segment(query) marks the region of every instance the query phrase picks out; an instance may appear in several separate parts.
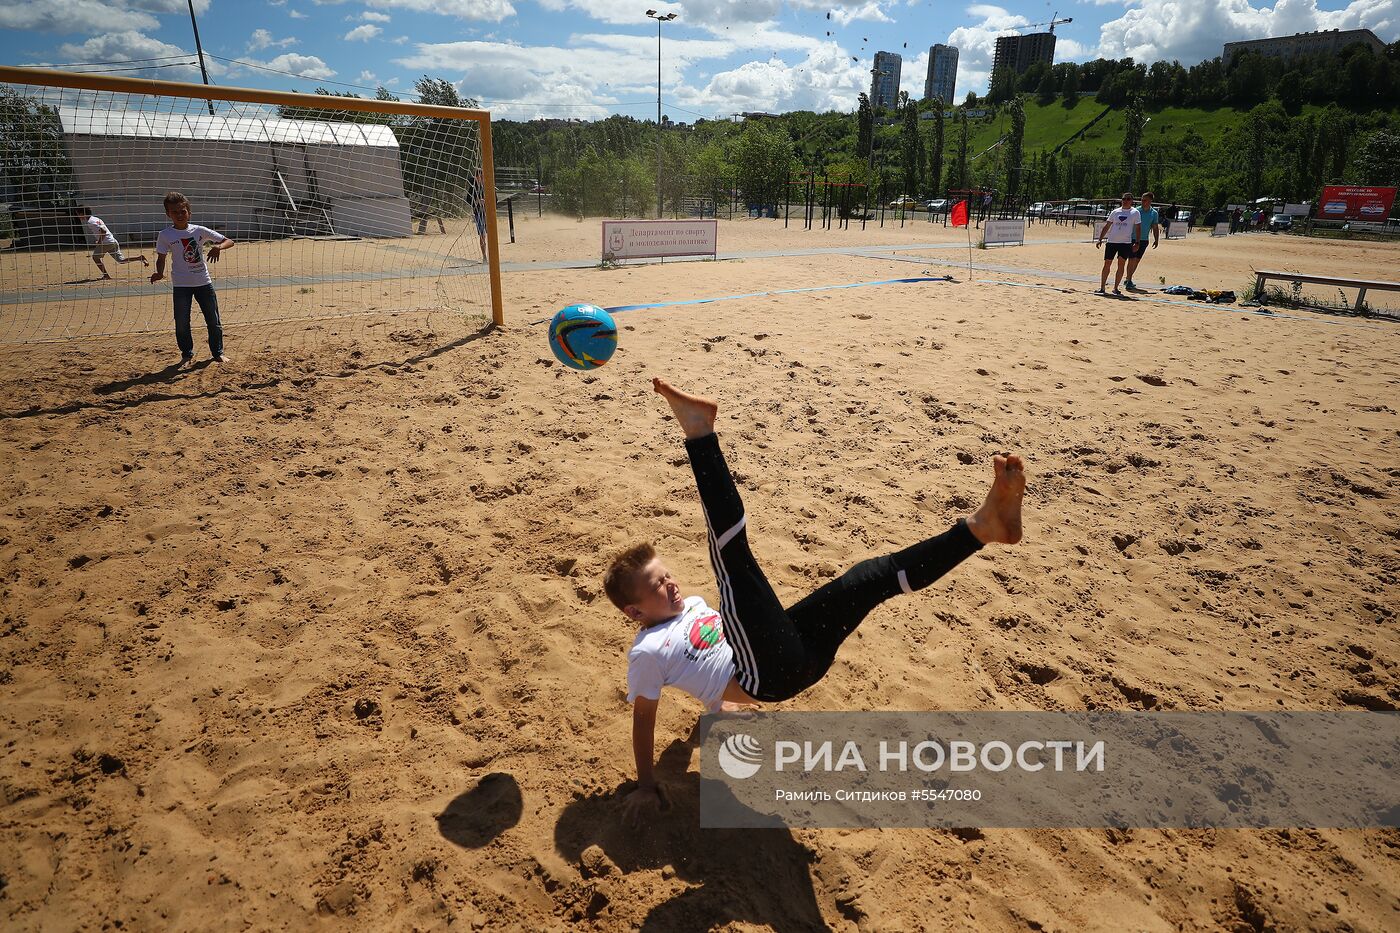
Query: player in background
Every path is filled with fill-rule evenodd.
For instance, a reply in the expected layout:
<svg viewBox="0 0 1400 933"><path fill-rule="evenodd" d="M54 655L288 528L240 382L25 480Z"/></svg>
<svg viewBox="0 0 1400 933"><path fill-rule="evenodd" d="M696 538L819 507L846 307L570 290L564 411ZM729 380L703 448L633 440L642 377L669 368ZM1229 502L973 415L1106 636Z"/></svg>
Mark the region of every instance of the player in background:
<svg viewBox="0 0 1400 933"><path fill-rule="evenodd" d="M93 248L90 256L101 272L103 280L111 278L103 262L103 256L109 254L119 264L140 261L144 266L150 264L144 254L131 257L125 257L119 243L101 218L94 216L87 206L81 206L75 211L83 226L86 235Z"/></svg>

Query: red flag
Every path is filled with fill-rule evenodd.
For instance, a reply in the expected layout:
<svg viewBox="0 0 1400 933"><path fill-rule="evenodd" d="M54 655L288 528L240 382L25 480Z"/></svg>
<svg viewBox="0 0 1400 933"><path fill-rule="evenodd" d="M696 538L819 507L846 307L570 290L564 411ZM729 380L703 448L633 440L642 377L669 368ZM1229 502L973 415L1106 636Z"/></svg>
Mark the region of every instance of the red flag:
<svg viewBox="0 0 1400 933"><path fill-rule="evenodd" d="M968 224L968 204L966 200L962 200L957 203L952 210L951 215L951 222L954 227L966 227Z"/></svg>

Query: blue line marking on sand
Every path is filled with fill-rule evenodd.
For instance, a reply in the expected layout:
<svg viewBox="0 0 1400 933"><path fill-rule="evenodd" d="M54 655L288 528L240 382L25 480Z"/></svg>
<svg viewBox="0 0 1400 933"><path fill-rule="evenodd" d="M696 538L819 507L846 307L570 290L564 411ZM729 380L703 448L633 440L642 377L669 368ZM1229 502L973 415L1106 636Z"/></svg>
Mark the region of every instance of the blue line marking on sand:
<svg viewBox="0 0 1400 933"><path fill-rule="evenodd" d="M836 290L878 285L932 282L949 282L954 281L951 276L935 276L891 279L834 285L808 287L693 299L653 303L616 306L602 309L610 313L703 304L725 301L827 290ZM550 317L529 322L533 325L548 322Z"/></svg>
<svg viewBox="0 0 1400 933"><path fill-rule="evenodd" d="M699 304L785 294L793 294L825 290L834 290L888 284L902 284L926 282L951 282L951 276L921 277L891 279L834 285L808 287L753 293L678 301L619 306L603 309L612 313L675 306Z"/></svg>

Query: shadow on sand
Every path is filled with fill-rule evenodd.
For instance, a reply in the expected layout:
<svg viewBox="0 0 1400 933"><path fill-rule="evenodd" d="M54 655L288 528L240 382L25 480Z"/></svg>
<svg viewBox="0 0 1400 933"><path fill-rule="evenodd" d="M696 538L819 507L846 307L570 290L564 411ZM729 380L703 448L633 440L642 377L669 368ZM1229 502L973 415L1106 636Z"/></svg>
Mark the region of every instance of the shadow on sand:
<svg viewBox="0 0 1400 933"><path fill-rule="evenodd" d="M678 877L692 886L652 909L640 927L646 931L702 930L720 928L736 923L787 931L829 930L817 904L811 876L812 852L786 829L700 829L699 824L699 774L687 770L694 744L677 739L662 754L656 772L669 793L670 807L639 829L630 828L622 820L622 799L636 786L630 782L612 791L592 794L567 805L555 828L556 851L577 866L584 850L596 845L623 874L672 866Z"/></svg>
<svg viewBox="0 0 1400 933"><path fill-rule="evenodd" d="M495 772L483 776L476 786L454 798L436 818L440 832L445 839L464 848L481 848L518 823L523 807L521 791L514 777L507 773Z"/></svg>
<svg viewBox="0 0 1400 933"><path fill-rule="evenodd" d="M15 411L0 411L0 421L5 420L67 414L89 410L108 411L121 411L152 403L208 398L276 387L283 383L284 377L227 384L193 395L156 391L123 398L119 393L140 387L174 383L209 366L211 361L204 360L188 366L173 364L152 372L95 386L90 391L103 398L98 401L77 400L46 408L37 406ZM415 352L403 359L386 359L360 364L357 368L311 373L298 372L294 378L350 378L369 371L392 373L402 368L416 365L456 350L488 335L496 326L488 320L484 325L464 335ZM236 362L225 366L226 371L235 372Z"/></svg>

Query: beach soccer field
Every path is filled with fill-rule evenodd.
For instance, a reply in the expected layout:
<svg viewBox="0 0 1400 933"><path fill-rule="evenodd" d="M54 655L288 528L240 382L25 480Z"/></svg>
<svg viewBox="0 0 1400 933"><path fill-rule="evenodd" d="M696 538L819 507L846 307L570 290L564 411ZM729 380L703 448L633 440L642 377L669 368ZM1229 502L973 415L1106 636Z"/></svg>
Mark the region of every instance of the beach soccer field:
<svg viewBox="0 0 1400 933"><path fill-rule="evenodd" d="M518 243L502 245L506 326L444 309L385 315L354 304L318 321L239 320L239 288L220 289L231 363L174 370L174 339L155 318L148 333L6 345L0 353L0 574L0 722L0 924L7 929L414 929L1040 930L1388 929L1400 922L1400 841L1395 830L698 830L694 701L669 695L660 703L658 753L673 807L643 833L621 825L618 789L634 776L624 660L635 630L600 592L607 556L637 539L656 542L685 586L718 606L698 503L677 428L650 387L656 375L720 401L719 430L748 508L750 541L782 598L801 595L852 563L940 530L975 507L992 452L1014 450L1027 459L1026 538L1017 548L977 556L932 588L879 607L844 647L829 677L783 710L1395 710L1400 704L1397 638L1400 322L1278 308L1273 314L1146 293L1127 301L1094 296L1100 260L1082 228L1029 227L1026 247L967 250L966 233L918 222L859 231L782 230L781 221L720 221L720 260L599 268L597 221L517 218ZM1196 231L1147 255L1137 283L1242 291L1254 266L1370 276L1397 265L1400 247L1258 234L1214 241ZM620 347L608 366L583 375L555 362L538 321L574 302L664 306L617 313ZM213 273L236 280L250 251L232 251Z"/></svg>

